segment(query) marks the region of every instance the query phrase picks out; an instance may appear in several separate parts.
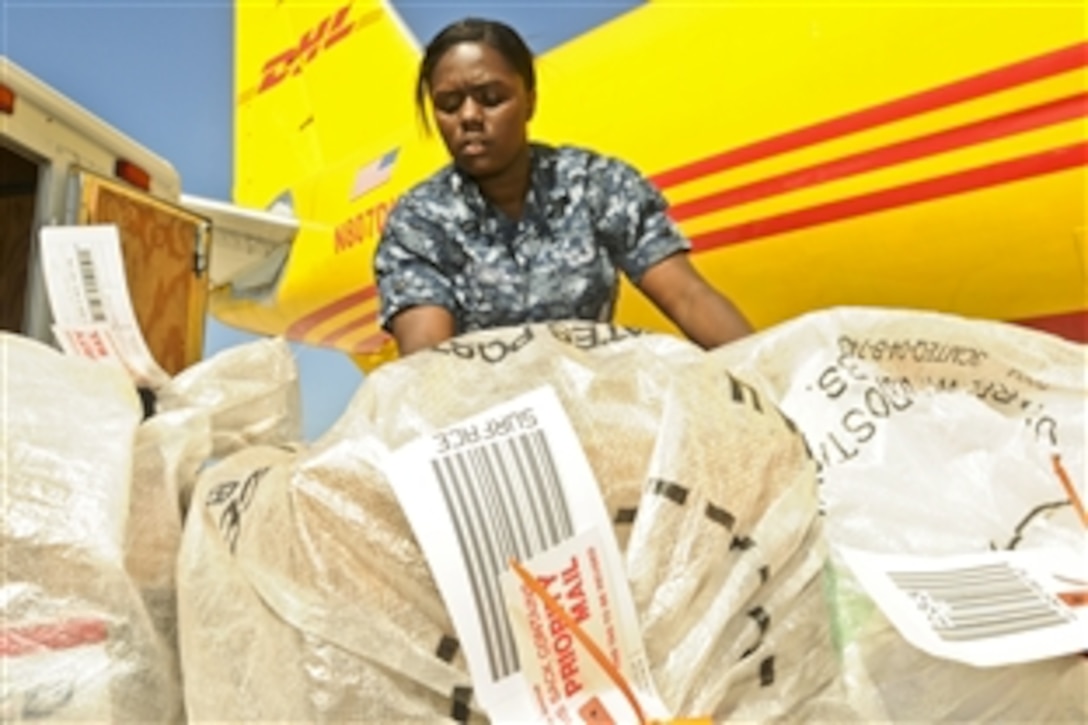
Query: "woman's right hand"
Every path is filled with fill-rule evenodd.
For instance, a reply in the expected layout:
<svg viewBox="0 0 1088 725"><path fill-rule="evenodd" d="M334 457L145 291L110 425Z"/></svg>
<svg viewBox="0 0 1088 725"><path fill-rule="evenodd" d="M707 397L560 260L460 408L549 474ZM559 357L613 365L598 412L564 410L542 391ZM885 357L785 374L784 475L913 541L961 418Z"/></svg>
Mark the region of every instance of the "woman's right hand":
<svg viewBox="0 0 1088 725"><path fill-rule="evenodd" d="M396 341L400 355L405 356L417 351L432 347L453 337L456 330L454 315L448 310L438 305L420 305L401 310L391 321L391 331Z"/></svg>

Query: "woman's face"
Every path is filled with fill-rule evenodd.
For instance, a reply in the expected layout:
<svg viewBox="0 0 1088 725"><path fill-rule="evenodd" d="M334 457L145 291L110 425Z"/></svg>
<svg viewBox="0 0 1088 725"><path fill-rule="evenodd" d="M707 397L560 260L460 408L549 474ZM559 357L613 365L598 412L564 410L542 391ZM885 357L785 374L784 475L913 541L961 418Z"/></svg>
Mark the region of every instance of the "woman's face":
<svg viewBox="0 0 1088 725"><path fill-rule="evenodd" d="M430 81L430 92L436 121L446 146L457 165L472 177L481 179L502 174L528 145L527 125L532 116L535 103L535 94L527 90L523 79L497 50L484 43L466 42L451 47L435 64Z"/></svg>

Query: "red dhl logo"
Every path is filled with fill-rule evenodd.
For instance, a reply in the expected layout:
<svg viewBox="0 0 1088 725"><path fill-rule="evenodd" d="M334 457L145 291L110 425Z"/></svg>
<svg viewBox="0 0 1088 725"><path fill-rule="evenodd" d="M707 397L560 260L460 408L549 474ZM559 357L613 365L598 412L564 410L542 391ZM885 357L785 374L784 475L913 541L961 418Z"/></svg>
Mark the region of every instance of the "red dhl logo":
<svg viewBox="0 0 1088 725"><path fill-rule="evenodd" d="M354 32L377 21L383 12L377 8L353 20L351 19L352 3L349 2L327 16L302 34L296 44L274 55L263 63L261 71L261 79L255 91L244 94L243 99L270 90L289 78L300 73L323 53L350 36Z"/></svg>

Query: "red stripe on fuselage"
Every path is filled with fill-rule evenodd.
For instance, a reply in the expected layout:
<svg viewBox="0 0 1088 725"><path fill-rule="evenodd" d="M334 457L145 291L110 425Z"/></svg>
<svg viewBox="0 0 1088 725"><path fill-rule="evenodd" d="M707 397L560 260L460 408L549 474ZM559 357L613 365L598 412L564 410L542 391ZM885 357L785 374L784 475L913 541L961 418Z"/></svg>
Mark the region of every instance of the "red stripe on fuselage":
<svg viewBox="0 0 1088 725"><path fill-rule="evenodd" d="M1071 71L1088 65L1088 42L1074 45L914 94L739 147L655 174L650 180L663 189L736 167L905 119Z"/></svg>
<svg viewBox="0 0 1088 725"><path fill-rule="evenodd" d="M1022 110L920 137L861 152L722 191L674 205L670 209L670 217L678 221L853 176L936 155L1088 116L1088 94L1082 93Z"/></svg>
<svg viewBox="0 0 1088 725"><path fill-rule="evenodd" d="M289 339L302 340L312 329L342 313L375 298L377 294L376 286L371 285L325 305L297 320L288 327L285 334Z"/></svg>
<svg viewBox="0 0 1088 725"><path fill-rule="evenodd" d="M1088 144L1076 144L972 169L873 192L721 228L692 236L693 250L699 252L902 207L1083 166L1088 162Z"/></svg>
<svg viewBox="0 0 1088 725"><path fill-rule="evenodd" d="M1015 320L1016 324L1051 333L1072 341L1083 343L1088 343L1088 310L1078 310L1064 313L1039 317Z"/></svg>
<svg viewBox="0 0 1088 725"><path fill-rule="evenodd" d="M359 329L375 322L379 316L377 312L370 312L353 319L335 329L320 339L318 344L328 346L334 346L345 336Z"/></svg>

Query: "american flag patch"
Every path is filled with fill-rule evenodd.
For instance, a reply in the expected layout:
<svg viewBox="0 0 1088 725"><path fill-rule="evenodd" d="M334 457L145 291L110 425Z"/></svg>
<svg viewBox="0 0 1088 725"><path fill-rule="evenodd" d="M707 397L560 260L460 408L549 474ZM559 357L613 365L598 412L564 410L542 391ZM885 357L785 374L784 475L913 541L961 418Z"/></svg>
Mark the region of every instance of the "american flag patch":
<svg viewBox="0 0 1088 725"><path fill-rule="evenodd" d="M393 150L361 167L356 173L352 186L349 200L353 201L380 186L389 180L400 148L394 148Z"/></svg>

